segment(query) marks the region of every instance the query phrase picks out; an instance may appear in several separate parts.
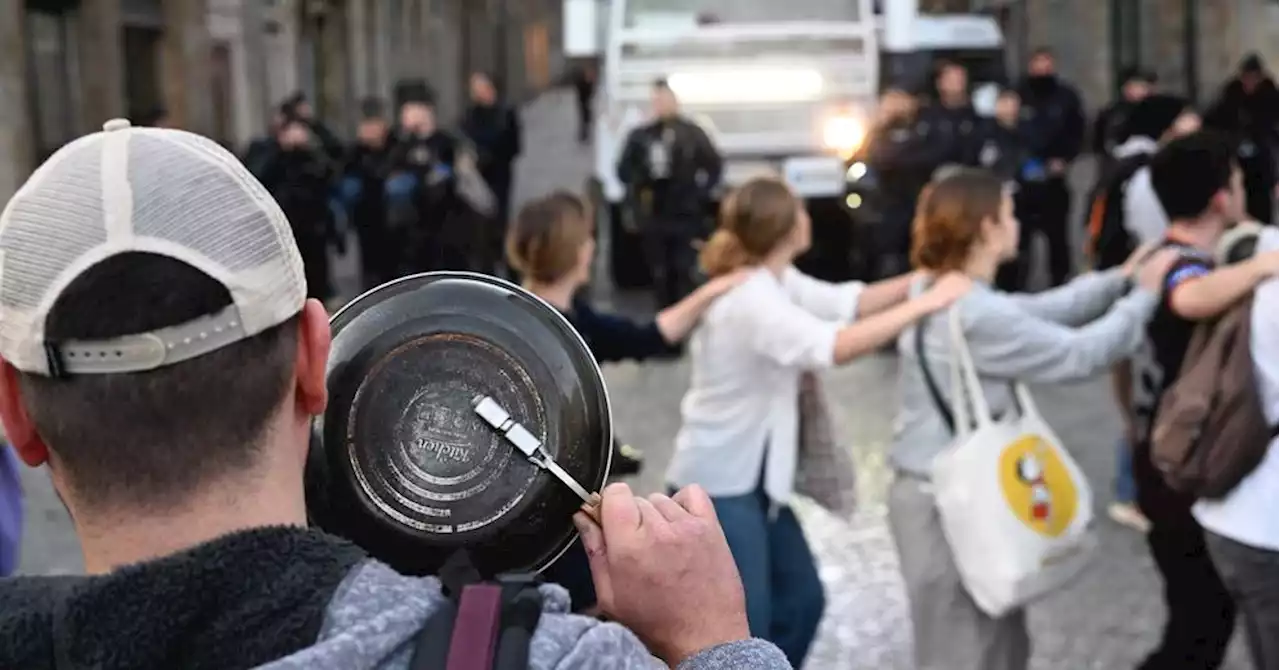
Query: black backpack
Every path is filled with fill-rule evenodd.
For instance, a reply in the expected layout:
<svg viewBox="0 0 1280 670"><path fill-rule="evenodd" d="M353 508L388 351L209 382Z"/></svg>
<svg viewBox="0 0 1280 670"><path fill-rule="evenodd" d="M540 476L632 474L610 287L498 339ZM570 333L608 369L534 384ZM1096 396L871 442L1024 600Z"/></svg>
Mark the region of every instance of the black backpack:
<svg viewBox="0 0 1280 670"><path fill-rule="evenodd" d="M1104 170L1092 191L1086 224L1087 238L1086 256L1095 270L1103 270L1122 265L1138 246L1124 222L1124 198L1127 187L1133 176L1151 161L1152 155L1143 153L1121 159Z"/></svg>
<svg viewBox="0 0 1280 670"><path fill-rule="evenodd" d="M459 551L440 571L440 578L448 603L430 616L417 638L409 670L441 670L445 668L465 668L479 670L523 670L527 667L531 641L541 615L543 604L537 578L532 575L509 575L490 580L483 579L472 565L465 551Z"/></svg>

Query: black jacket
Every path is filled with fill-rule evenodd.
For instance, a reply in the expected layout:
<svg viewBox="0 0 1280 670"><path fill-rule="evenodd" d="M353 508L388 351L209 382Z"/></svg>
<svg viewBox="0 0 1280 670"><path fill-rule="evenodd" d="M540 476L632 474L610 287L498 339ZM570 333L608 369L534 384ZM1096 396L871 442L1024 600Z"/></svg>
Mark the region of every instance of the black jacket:
<svg viewBox="0 0 1280 670"><path fill-rule="evenodd" d="M1134 108L1134 104L1122 98L1110 104L1101 110L1095 119L1091 133L1091 149L1094 154L1109 161L1114 149L1128 139L1126 128L1127 117Z"/></svg>
<svg viewBox="0 0 1280 670"><path fill-rule="evenodd" d="M497 181L509 182L513 163L522 151L522 130L518 114L515 110L502 105L488 106L474 105L467 110L461 124L461 131L474 145L477 156L477 167L486 181L492 185Z"/></svg>
<svg viewBox="0 0 1280 670"><path fill-rule="evenodd" d="M1246 93L1240 81L1236 79L1228 83L1205 115L1204 120L1206 126L1233 132L1260 144L1272 144L1276 143L1278 119L1280 115L1280 92L1272 80L1265 78L1252 93Z"/></svg>
<svg viewBox="0 0 1280 670"><path fill-rule="evenodd" d="M346 157L344 172L345 178L357 180L360 185L360 193L355 202L351 203L354 217L358 225L379 221L385 209L384 186L390 169L389 160L389 147L374 147L358 143L351 148Z"/></svg>
<svg viewBox="0 0 1280 670"><path fill-rule="evenodd" d="M918 121L918 127L922 134L924 147L933 170L946 165L957 165L974 166L977 160L976 147L980 120L971 106L949 107L934 102L920 111Z"/></svg>
<svg viewBox="0 0 1280 670"><path fill-rule="evenodd" d="M1055 77L1042 78L1029 78L1020 84L1019 91L1022 98L1023 117L1028 129L1029 148L1035 157L1045 160L1057 159L1067 162L1074 160L1081 152L1084 138L1085 123L1082 103L1078 94L1072 87Z"/></svg>
<svg viewBox="0 0 1280 670"><path fill-rule="evenodd" d="M281 207L297 235L331 236L335 233L332 213L329 207L330 191L334 176L328 158L309 148L286 150L276 145L266 150L262 159L260 180Z"/></svg>
<svg viewBox="0 0 1280 670"><path fill-rule="evenodd" d="M628 136L617 170L619 179L634 193L646 192L652 195L651 211L642 213L658 221L702 219L711 189L719 183L723 166L722 158L701 126L677 116L673 119L656 121L636 129Z"/></svg>
<svg viewBox="0 0 1280 670"><path fill-rule="evenodd" d="M885 125L875 127L871 132L860 154L875 180L877 191L887 207L911 207L921 188L929 181L937 160L935 153L928 145L927 128L915 118L908 117L895 120Z"/></svg>
<svg viewBox="0 0 1280 670"><path fill-rule="evenodd" d="M1006 182L1015 182L1020 178L1023 166L1031 156L1024 127L1007 127L993 119L982 119L977 136L977 165L991 172Z"/></svg>

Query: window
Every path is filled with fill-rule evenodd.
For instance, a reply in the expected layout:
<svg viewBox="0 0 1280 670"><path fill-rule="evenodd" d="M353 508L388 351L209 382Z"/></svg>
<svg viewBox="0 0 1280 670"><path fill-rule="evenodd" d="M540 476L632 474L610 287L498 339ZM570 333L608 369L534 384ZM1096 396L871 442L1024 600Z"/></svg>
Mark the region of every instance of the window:
<svg viewBox="0 0 1280 670"><path fill-rule="evenodd" d="M28 86L31 93L31 117L34 128L36 160L41 162L76 135L70 86L73 76L70 68L71 60L68 56L67 26L63 15L31 11L27 15L27 34Z"/></svg>
<svg viewBox="0 0 1280 670"><path fill-rule="evenodd" d="M626 24L633 27L638 24L698 21L718 23L754 23L780 21L858 21L861 2L854 0L833 1L826 0L631 0L626 5Z"/></svg>

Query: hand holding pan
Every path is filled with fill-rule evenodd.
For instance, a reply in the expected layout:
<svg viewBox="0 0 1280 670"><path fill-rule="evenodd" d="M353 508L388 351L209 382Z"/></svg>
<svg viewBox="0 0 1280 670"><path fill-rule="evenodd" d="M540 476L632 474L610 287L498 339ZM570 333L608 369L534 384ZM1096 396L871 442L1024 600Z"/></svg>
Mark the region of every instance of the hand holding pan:
<svg viewBox="0 0 1280 670"><path fill-rule="evenodd" d="M332 318L333 342L327 376L330 403L324 415L316 420L306 474L308 512L314 525L355 542L375 557L406 574L432 574L463 548L482 575L540 571L556 559L576 538L572 516L603 487L613 452L609 403L599 369L586 345L556 309L512 284L492 277L467 273L431 273L403 278L363 294Z"/></svg>
<svg viewBox="0 0 1280 670"><path fill-rule="evenodd" d="M477 414L487 423L502 434L513 446L521 451L531 462L552 474L583 500L582 510L599 525L598 508L602 500L599 493L589 493L547 453L540 441L514 419L491 398L487 396L479 396L473 400L473 406Z"/></svg>

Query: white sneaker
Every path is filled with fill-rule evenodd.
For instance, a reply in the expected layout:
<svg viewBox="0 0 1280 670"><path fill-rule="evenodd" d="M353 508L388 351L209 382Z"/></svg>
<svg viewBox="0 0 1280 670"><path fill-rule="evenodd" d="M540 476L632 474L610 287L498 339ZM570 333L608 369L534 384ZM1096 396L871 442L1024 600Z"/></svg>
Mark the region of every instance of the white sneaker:
<svg viewBox="0 0 1280 670"><path fill-rule="evenodd" d="M1133 503L1123 503L1115 502L1108 507L1108 516L1116 523L1144 534L1149 532L1151 528L1151 523L1139 509Z"/></svg>

